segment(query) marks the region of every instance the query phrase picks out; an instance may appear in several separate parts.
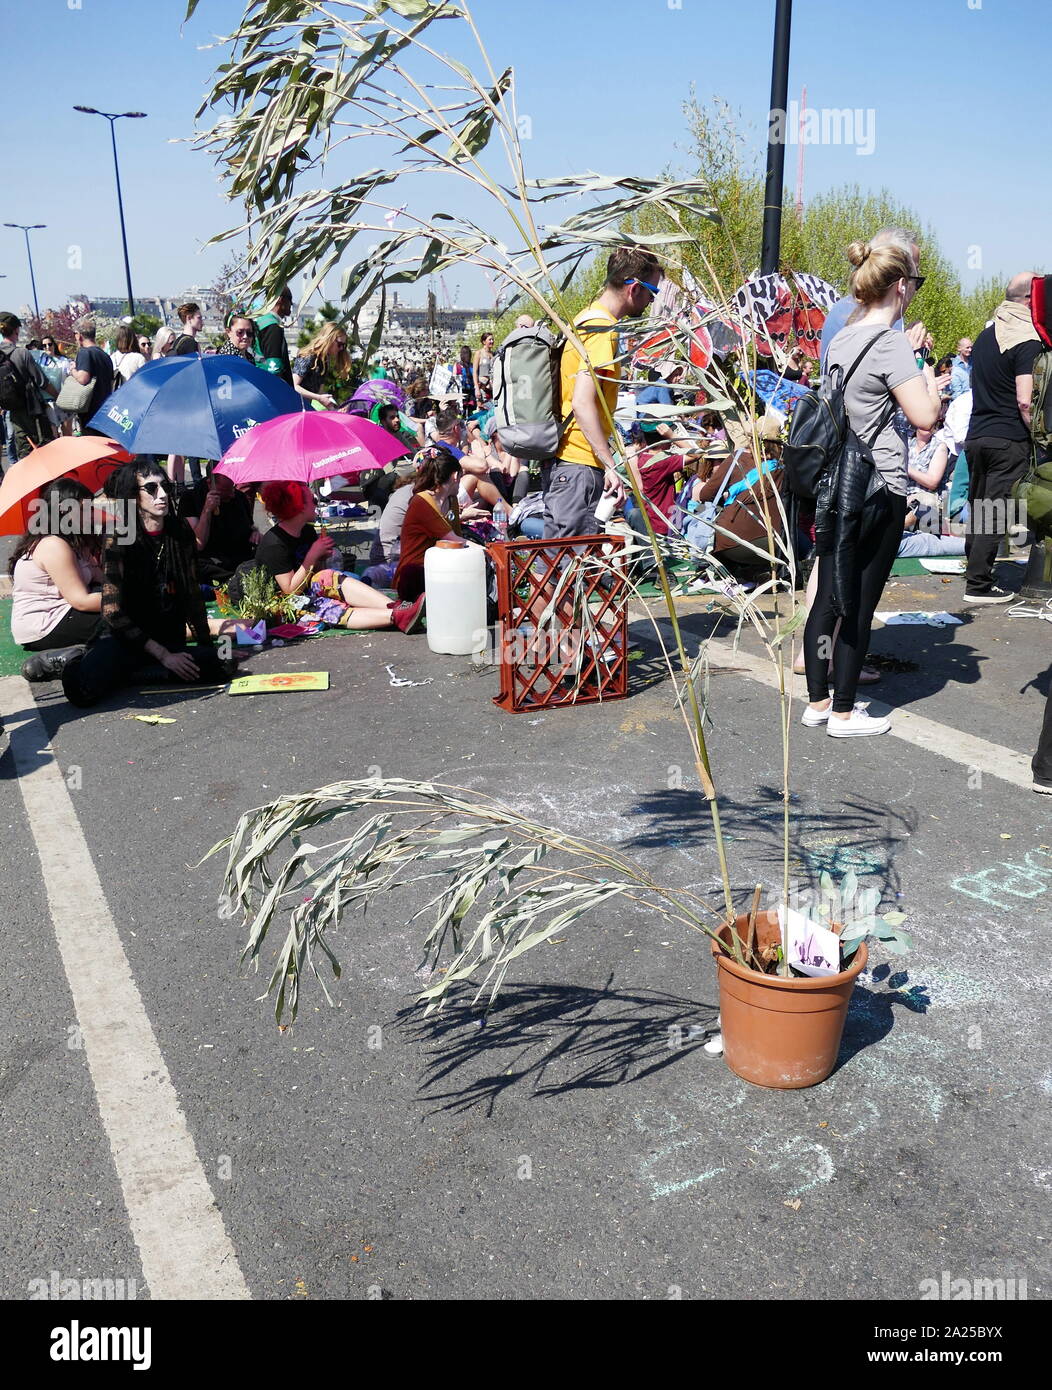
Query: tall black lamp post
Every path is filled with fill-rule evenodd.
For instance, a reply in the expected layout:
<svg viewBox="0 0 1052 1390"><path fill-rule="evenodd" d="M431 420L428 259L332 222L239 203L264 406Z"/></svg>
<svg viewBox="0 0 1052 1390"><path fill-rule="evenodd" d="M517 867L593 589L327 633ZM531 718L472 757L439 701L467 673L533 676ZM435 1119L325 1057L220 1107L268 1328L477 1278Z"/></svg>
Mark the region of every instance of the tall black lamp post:
<svg viewBox="0 0 1052 1390"><path fill-rule="evenodd" d="M121 187L115 133L115 123L117 119L125 118L138 119L145 118L147 113L139 112L107 113L85 106L75 105L74 110L87 114L98 114L109 121L113 154L120 225L126 278L128 313L133 317L135 313Z"/></svg>
<svg viewBox="0 0 1052 1390"><path fill-rule="evenodd" d="M45 229L47 224L26 224L4 223L6 227L23 230L25 239L33 299L35 317L39 321L40 317L30 245L28 233L30 230Z"/></svg>
<svg viewBox="0 0 1052 1390"><path fill-rule="evenodd" d="M776 0L776 12L769 119L771 123L769 127L761 267L761 274L766 275L778 271L783 197L785 144L788 134L788 80L792 0ZM781 113L777 123L781 138L771 139L776 119L775 113Z"/></svg>

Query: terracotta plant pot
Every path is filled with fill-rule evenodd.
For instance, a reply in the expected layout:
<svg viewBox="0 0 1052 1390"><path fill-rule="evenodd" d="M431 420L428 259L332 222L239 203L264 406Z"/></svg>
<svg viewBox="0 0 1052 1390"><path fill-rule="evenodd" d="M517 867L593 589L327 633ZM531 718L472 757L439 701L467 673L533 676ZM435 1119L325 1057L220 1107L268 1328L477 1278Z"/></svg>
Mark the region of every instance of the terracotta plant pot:
<svg viewBox="0 0 1052 1390"><path fill-rule="evenodd" d="M804 1088L824 1081L835 1065L850 1000L857 978L869 960L866 943L860 943L847 969L835 976L816 978L766 976L739 965L713 942L712 949L717 962L724 1057L732 1072L755 1085L783 1089ZM767 911L756 915L756 944L761 948L780 939L777 912ZM735 929L744 943L747 935L747 915L736 918ZM729 943L729 927L719 934Z"/></svg>

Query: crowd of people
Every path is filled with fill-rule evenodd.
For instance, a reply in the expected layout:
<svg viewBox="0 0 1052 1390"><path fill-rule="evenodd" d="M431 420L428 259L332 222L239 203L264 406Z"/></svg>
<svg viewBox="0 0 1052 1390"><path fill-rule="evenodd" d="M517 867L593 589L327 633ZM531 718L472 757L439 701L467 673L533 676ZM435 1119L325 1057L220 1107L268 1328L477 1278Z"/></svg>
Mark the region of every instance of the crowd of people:
<svg viewBox="0 0 1052 1390"><path fill-rule="evenodd" d="M355 629L417 630L424 621L424 556L438 542L482 545L508 534L561 540L619 527L641 536L649 528L677 556L688 539L698 560L691 590L730 593L750 587L756 573L755 505L765 488L782 488L784 421L758 401L760 459L743 431L683 385L683 363L671 358L648 366L626 419L621 377L635 345L619 325L642 319L660 289L662 268L654 253L627 245L612 252L601 292L574 320L584 354L570 341L561 352L558 401L563 427L557 451L549 460L520 460L502 446L493 397L497 345L491 332L451 360L388 347L365 375L397 386L397 400L377 393L369 417L399 442L403 456L360 480L379 525L362 575L331 564L333 541L315 526L318 498L302 483L271 483L258 498L273 524L262 536L255 526L255 491L191 463L191 484L183 487L182 459L138 460L115 473L109 499L138 508L135 544L47 534L24 537L12 559L15 639L26 648L28 678L62 677L70 700L89 705L149 661L184 681L215 668L216 621L205 618L204 595L256 568L318 621ZM918 238L905 228L887 228L848 249L851 292L828 312L818 365L798 349L773 353L767 364L782 381L803 383L819 369L842 383L847 418L869 464L864 525L849 533L828 497L790 508L791 543L810 567L802 660L809 695L802 722L838 737L880 734L891 725L857 700L858 688L881 677L865 663L874 613L896 557L964 556L964 603L1001 604L1015 597L995 583L994 565L1007 523L1004 504L1027 465L1033 364L1040 346L1027 306L1033 272L1014 276L990 323L938 360L924 324L905 320L923 279ZM123 326L111 353L102 351L90 321L79 325L75 357L50 338L20 346L17 317L0 315L0 371L25 383L24 401L4 400L16 457L61 431L85 430L102 400L155 358L200 352L201 309L188 303L179 308L180 329L162 328L150 343ZM345 406L360 383L343 326L328 322L291 358L280 322L292 308L287 289L261 314L231 313L221 349L279 373L315 410ZM56 405L68 375L91 397L72 415ZM1052 790L1052 728L1041 773L1039 790ZM53 483L55 500L75 496L76 483ZM736 505L737 534L720 524ZM646 515L624 483L632 475ZM739 371L731 352L724 370Z"/></svg>

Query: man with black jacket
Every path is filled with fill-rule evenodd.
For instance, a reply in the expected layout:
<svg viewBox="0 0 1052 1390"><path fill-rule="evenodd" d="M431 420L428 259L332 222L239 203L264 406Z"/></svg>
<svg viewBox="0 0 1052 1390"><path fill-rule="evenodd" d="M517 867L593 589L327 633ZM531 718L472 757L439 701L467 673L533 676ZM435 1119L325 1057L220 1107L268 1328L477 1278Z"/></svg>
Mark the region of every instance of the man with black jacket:
<svg viewBox="0 0 1052 1390"><path fill-rule="evenodd" d="M1016 595L994 584L993 571L998 547L1006 532L1013 485L1025 474L1030 455L1030 411L1034 363L1042 346L1028 306L1033 271L1014 276L1006 288L1004 301L995 309L992 323L977 336L971 354L972 411L964 447L969 469L969 522L966 543L967 562L964 599L968 604L985 605L1014 601Z"/></svg>
<svg viewBox="0 0 1052 1390"><path fill-rule="evenodd" d="M4 360L0 364L6 381L4 407L8 412L14 437L17 459L29 455L33 446L47 443L53 436L48 422L42 392L55 398L57 391L47 380L36 361L27 349L17 346L22 321L13 312L0 313L0 355Z"/></svg>

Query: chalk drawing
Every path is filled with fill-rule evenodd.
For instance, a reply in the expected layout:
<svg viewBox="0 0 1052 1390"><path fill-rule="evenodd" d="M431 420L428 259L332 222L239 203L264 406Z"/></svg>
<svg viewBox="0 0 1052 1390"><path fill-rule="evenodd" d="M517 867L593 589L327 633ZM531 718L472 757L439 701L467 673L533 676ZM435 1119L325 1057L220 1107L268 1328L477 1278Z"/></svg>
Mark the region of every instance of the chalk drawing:
<svg viewBox="0 0 1052 1390"><path fill-rule="evenodd" d="M807 1180L789 1189L790 1195L799 1196L822 1184L830 1183L835 1175L835 1166L831 1155L824 1145L797 1136L781 1146L780 1151L772 1156L772 1166L777 1174L785 1164L791 1164L794 1170L802 1168L811 1174Z"/></svg>
<svg viewBox="0 0 1052 1390"><path fill-rule="evenodd" d="M979 871L953 879L950 885L953 890L1005 912L1019 911L1020 903L1011 899L1031 900L1052 890L1052 853L1038 849L1025 852L1022 863L1003 861ZM1045 862L1035 863L1035 855Z"/></svg>
<svg viewBox="0 0 1052 1390"><path fill-rule="evenodd" d="M727 1171L724 1167L720 1167L678 1182L667 1184L656 1184L651 1193L651 1200L656 1200L660 1197L671 1195L706 1181L711 1178Z"/></svg>
<svg viewBox="0 0 1052 1390"><path fill-rule="evenodd" d="M711 1160L715 1146L733 1144L744 1160L749 1153L759 1156L777 1191L793 1197L834 1180L836 1168L828 1148L800 1133L786 1138L765 1125L756 1126L754 1116L733 1113L742 1109L747 1094L740 1092L732 1097L690 1096L699 1102L699 1108L719 1117L706 1119L703 1124L693 1121L694 1131L670 1142L661 1143L653 1152L639 1158L640 1179L649 1187L651 1200L673 1196L731 1171L727 1165L709 1166L698 1172L690 1172L689 1158L704 1154ZM632 1117L639 1132L664 1141L687 1129L683 1121L666 1110L649 1121L639 1112ZM874 1119L880 1118L874 1107Z"/></svg>

